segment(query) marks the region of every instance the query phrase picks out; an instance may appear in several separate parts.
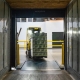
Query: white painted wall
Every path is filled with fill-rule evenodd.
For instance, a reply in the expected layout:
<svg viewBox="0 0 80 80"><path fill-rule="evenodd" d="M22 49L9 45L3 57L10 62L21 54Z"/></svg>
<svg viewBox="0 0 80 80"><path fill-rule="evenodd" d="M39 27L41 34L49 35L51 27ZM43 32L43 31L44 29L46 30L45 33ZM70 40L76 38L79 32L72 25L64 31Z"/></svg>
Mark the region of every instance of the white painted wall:
<svg viewBox="0 0 80 80"><path fill-rule="evenodd" d="M18 22L17 25L17 30L19 33L19 29L22 28L21 35L20 33L19 40L26 40L26 32L28 27L41 27L42 31L42 32L46 32L47 34L47 40L52 40L52 32L64 32L64 21L62 20L58 20L60 21L53 21L39 22ZM48 45L52 45L52 42L48 42ZM52 46L48 47L51 48L51 47ZM19 43L22 44L24 43Z"/></svg>
<svg viewBox="0 0 80 80"><path fill-rule="evenodd" d="M64 21L62 20L58 20L60 21L49 21L45 22L46 29L47 35L47 40L52 40L52 32L64 32ZM52 45L52 42L49 42L46 44L51 45ZM51 46L48 47L51 48Z"/></svg>
<svg viewBox="0 0 80 80"><path fill-rule="evenodd" d="M43 22L18 22L17 25L17 30L19 33L19 29L22 28L22 30L19 37L19 40L26 40L26 36L27 28L30 27L41 27L43 33L45 30L45 23Z"/></svg>

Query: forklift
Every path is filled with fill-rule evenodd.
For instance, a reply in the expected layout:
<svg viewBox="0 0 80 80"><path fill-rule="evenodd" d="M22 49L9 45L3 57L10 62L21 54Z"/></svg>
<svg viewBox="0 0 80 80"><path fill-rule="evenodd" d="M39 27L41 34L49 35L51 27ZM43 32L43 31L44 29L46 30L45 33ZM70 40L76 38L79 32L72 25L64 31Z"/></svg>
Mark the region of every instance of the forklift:
<svg viewBox="0 0 80 80"><path fill-rule="evenodd" d="M28 56L30 58L39 58L46 57L47 59L47 52L45 56L42 52L43 56L39 55L38 54L37 56L38 52L36 52L36 57L34 54L35 54L33 50L35 45L33 39L33 37L36 33L37 36L39 34L40 36L41 32L41 28L39 27L31 27L27 28L27 43L26 52L26 56ZM36 39L34 40L37 40L37 38L41 38L39 36L34 38ZM35 49L35 52L37 50L37 46ZM47 40L47 39L46 38L46 40ZM47 44L47 43L46 42L46 44ZM38 45L39 47L39 44Z"/></svg>

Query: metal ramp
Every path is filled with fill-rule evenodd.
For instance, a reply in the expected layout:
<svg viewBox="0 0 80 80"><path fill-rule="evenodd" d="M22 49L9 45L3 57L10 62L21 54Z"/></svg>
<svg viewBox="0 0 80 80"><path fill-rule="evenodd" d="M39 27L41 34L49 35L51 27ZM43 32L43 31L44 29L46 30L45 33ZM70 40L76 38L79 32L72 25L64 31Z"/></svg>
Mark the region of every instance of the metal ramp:
<svg viewBox="0 0 80 80"><path fill-rule="evenodd" d="M29 70L25 71L20 71L16 70L18 71L14 71L12 72L7 74L7 76L2 80L72 80L72 79L68 74L66 71L62 70L58 70L44 71L40 71L36 70L38 71L31 70L33 71Z"/></svg>
<svg viewBox="0 0 80 80"><path fill-rule="evenodd" d="M51 61L39 60L28 60L30 61L26 61L23 66L21 70L11 71L13 72L8 73L4 79L2 80L73 80L65 70L60 70L60 69L56 62L55 61Z"/></svg>
<svg viewBox="0 0 80 80"><path fill-rule="evenodd" d="M60 69L57 63L55 62L57 61L47 61L43 59L38 59L36 60L32 60L26 61L21 69L22 70L47 70L45 71L50 70L60 70Z"/></svg>

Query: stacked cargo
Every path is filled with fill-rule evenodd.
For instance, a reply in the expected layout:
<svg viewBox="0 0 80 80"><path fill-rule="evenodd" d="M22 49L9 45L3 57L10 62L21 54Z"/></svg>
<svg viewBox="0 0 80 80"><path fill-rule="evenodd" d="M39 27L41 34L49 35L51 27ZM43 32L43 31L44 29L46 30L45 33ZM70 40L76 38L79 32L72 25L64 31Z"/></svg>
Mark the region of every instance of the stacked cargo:
<svg viewBox="0 0 80 80"><path fill-rule="evenodd" d="M47 33L35 33L33 36L33 55L36 56L43 56L43 57L47 56Z"/></svg>

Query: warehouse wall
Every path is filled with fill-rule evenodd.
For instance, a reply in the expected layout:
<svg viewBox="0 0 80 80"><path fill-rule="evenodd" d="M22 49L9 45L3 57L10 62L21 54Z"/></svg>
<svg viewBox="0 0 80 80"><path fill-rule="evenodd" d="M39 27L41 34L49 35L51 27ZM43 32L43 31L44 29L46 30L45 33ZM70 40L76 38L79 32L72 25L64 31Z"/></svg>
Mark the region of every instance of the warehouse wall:
<svg viewBox="0 0 80 80"><path fill-rule="evenodd" d="M22 28L22 30L19 37L19 40L26 40L26 35L28 26L29 27L41 27L43 33L44 31L45 33L45 23L43 22L18 22L17 25L17 32L19 32L19 29ZM23 35L24 35L24 36L23 37Z"/></svg>
<svg viewBox="0 0 80 80"><path fill-rule="evenodd" d="M63 20L59 20L57 21L53 21L39 22L18 22L17 25L17 30L19 33L19 30L22 26L22 30L21 33L19 37L19 40L26 40L26 31L28 27L36 27L34 26L39 27L41 27L42 31L43 32L47 33L47 40L52 40L52 32L64 32L64 21ZM53 45L52 44L52 42L48 42L48 45ZM19 44L23 45L25 44L21 43ZM49 46L49 48L53 48L50 46ZM23 35L24 35L24 36L23 37Z"/></svg>
<svg viewBox="0 0 80 80"><path fill-rule="evenodd" d="M10 56L9 58L10 52L10 42L9 44L10 40L10 9L8 5L6 5L8 4L3 1L5 0L0 0L0 79L2 75L6 73L9 69L10 65L9 66L10 62L9 64L10 60L9 62Z"/></svg>
<svg viewBox="0 0 80 80"><path fill-rule="evenodd" d="M67 11L67 70L74 75L75 78L77 76L78 79L75 80L80 80L80 0L73 0L73 2L70 2L72 3L68 6Z"/></svg>
<svg viewBox="0 0 80 80"><path fill-rule="evenodd" d="M48 21L45 23L47 36L47 40L52 40L52 32L64 32L64 21L62 20L58 20L60 21ZM46 44L51 45L52 45L52 42L49 42ZM52 46L48 46L48 48L52 48ZM55 36L56 36L56 35L55 34Z"/></svg>

